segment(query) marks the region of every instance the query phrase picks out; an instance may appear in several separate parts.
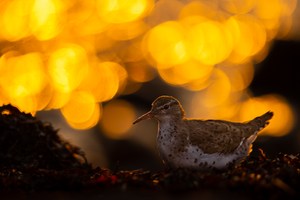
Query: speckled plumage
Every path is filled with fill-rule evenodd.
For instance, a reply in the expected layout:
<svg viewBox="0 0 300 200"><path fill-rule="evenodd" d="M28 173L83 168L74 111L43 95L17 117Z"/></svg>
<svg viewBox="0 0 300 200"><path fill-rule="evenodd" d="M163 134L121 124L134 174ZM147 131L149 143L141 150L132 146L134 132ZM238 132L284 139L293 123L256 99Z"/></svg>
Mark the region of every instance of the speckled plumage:
<svg viewBox="0 0 300 200"><path fill-rule="evenodd" d="M193 168L200 169L217 168L219 169L227 167L230 163L239 161L247 156L251 151L252 144L255 140L258 132L266 126L273 115L273 112L268 112L248 122L243 123L239 123L220 120L209 120L189 119L185 118L185 113L179 101L173 97L169 96L160 96L152 104L152 109L147 113L138 118L134 123L136 123L142 120L152 118L158 120L159 124L157 139L157 146L161 157L163 161L168 167L183 168Z"/></svg>

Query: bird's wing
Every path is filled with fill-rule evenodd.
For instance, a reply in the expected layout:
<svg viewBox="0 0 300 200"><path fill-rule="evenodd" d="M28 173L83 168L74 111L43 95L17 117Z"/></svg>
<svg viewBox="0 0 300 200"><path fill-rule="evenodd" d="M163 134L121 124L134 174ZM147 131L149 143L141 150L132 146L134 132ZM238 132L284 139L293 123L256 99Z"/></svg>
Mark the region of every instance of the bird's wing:
<svg viewBox="0 0 300 200"><path fill-rule="evenodd" d="M193 128L190 128L189 133L189 138L192 145L196 145L200 148L206 153L214 153L218 152L226 154L234 151L238 147L245 136L245 132L250 132L251 127L247 124L227 122L219 120L209 120L205 121L191 120L189 122Z"/></svg>

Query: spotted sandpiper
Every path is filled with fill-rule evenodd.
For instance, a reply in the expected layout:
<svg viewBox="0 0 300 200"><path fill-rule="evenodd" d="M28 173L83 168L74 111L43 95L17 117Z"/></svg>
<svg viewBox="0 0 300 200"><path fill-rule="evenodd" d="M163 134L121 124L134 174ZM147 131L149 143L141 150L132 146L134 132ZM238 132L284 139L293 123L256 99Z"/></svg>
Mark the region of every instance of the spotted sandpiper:
<svg viewBox="0 0 300 200"><path fill-rule="evenodd" d="M185 118L185 113L179 101L175 98L171 96L159 96L152 104L151 110L140 117L133 122L135 124L143 120L153 118L157 120L159 125L157 137L157 147L164 164L168 167L175 168L209 169L211 168L222 169L227 167L232 163L237 163L250 154L252 148L252 144L255 140L259 131L269 124L269 120L273 117L273 112L270 111L248 122L241 123L219 120L209 120L191 119Z"/></svg>

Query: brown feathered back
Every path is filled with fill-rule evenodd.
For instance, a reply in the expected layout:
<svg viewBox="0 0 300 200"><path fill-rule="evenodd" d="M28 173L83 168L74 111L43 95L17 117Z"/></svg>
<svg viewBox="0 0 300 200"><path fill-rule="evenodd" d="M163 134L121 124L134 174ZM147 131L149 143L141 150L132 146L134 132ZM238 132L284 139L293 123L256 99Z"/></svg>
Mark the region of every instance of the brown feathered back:
<svg viewBox="0 0 300 200"><path fill-rule="evenodd" d="M249 122L242 123L238 123L220 120L208 120L204 121L200 120L186 120L186 123L190 124L189 127L193 127L189 131L189 135L190 141L193 145L197 145L206 153L213 153L220 152L225 154L233 152L240 144L243 138L247 138L254 134L256 134L268 124L268 120L272 119L273 113L269 111L261 116L257 117Z"/></svg>

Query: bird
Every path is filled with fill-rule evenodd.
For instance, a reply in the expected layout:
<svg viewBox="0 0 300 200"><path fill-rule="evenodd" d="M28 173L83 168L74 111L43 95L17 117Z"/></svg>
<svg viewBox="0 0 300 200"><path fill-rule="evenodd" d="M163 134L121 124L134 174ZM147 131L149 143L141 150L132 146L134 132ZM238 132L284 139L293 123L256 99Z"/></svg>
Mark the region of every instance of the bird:
<svg viewBox="0 0 300 200"><path fill-rule="evenodd" d="M203 170L216 169L225 169L242 161L252 152L252 144L256 139L259 132L269 124L269 120L273 117L273 112L270 111L247 122L233 122L222 120L214 120L210 119L206 120L186 118L184 109L179 101L175 97L163 95L153 101L151 110L138 118L132 123L134 124L147 119L154 119L158 121L158 131L156 141L158 151L164 165L168 168L186 168Z"/></svg>

